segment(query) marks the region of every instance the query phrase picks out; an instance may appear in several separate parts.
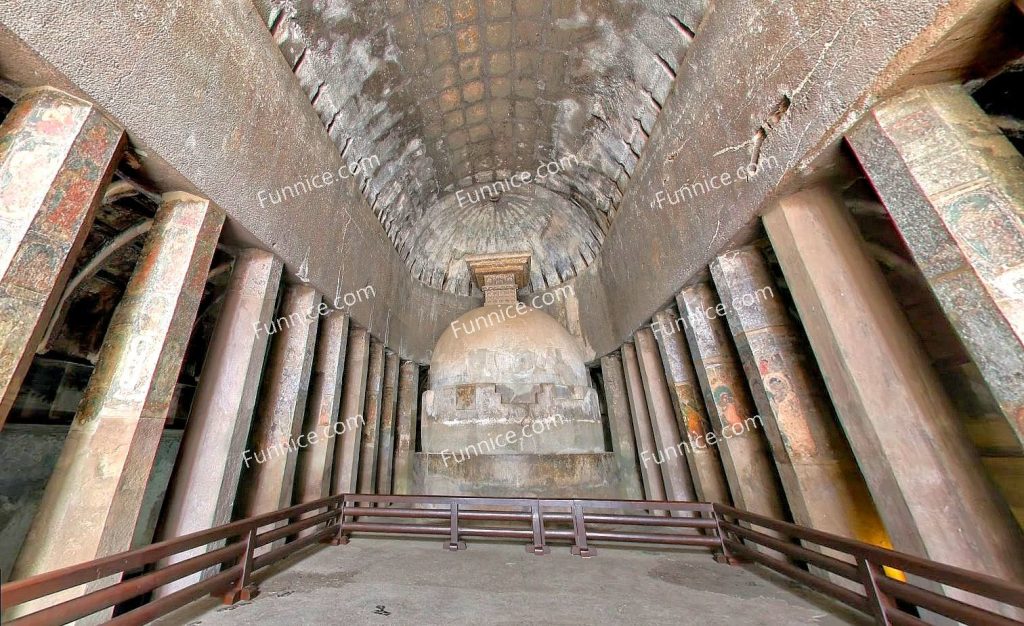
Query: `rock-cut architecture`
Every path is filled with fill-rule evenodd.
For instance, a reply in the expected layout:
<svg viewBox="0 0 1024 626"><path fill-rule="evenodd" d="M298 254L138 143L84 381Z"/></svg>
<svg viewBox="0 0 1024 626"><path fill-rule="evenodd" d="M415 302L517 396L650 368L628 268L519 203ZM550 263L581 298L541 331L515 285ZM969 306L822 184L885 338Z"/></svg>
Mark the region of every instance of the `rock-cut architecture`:
<svg viewBox="0 0 1024 626"><path fill-rule="evenodd" d="M388 617L410 622L707 623L855 623L864 616L883 624L1015 623L1024 612L1024 0L113 0L0 1L0 612L5 623L356 623ZM428 555L408 536L441 538L452 554ZM545 561L509 557L501 540L517 542ZM589 561L581 571L549 547L562 544ZM238 609L216 612L211 594ZM540 579L566 583L538 591Z"/></svg>

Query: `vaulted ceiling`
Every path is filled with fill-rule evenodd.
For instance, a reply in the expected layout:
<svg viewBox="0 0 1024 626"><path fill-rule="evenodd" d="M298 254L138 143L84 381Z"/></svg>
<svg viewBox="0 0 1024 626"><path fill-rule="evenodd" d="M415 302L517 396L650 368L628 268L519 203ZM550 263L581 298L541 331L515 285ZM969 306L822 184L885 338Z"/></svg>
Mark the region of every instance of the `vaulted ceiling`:
<svg viewBox="0 0 1024 626"><path fill-rule="evenodd" d="M675 78L678 67L706 8L706 0L645 0L398 0L354 2L339 0L256 0L278 45L345 160L376 157L361 190L414 277L435 288L466 295L473 290L462 256L474 253L526 250L533 252L531 287L540 290L571 278L595 258ZM480 187L524 171L532 173L530 183L510 187L499 198L468 201L481 195Z"/></svg>

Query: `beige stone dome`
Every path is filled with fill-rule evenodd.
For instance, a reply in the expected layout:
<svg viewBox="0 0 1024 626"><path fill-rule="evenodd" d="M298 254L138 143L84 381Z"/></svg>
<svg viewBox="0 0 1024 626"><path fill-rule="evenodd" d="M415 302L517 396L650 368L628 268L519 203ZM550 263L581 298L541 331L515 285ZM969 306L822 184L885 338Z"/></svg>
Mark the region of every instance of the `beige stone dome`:
<svg viewBox="0 0 1024 626"><path fill-rule="evenodd" d="M432 356L429 376L431 388L463 384L480 383L514 384L521 383L547 383L569 386L590 386L583 352L577 340L557 321L542 311L521 305L518 309L513 305L492 305L477 308L462 315L447 328L438 341Z"/></svg>

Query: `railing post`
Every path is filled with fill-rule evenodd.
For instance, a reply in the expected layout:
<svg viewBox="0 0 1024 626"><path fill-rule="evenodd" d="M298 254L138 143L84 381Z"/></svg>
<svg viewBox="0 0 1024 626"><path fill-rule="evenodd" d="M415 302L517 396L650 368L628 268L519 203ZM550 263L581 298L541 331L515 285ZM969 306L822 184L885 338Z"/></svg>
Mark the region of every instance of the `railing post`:
<svg viewBox="0 0 1024 626"><path fill-rule="evenodd" d="M891 623L888 616L888 611L895 608L893 600L878 587L878 579L886 576L881 567L869 561L863 557L857 557L858 567L870 610L876 621L881 626L890 626Z"/></svg>
<svg viewBox="0 0 1024 626"><path fill-rule="evenodd" d="M349 542L348 536L344 534L344 527L346 503L345 497L343 495L340 501L339 515L337 519L337 523L338 529L336 534L329 541L330 545L335 546L348 544Z"/></svg>
<svg viewBox="0 0 1024 626"><path fill-rule="evenodd" d="M240 559L242 569L237 580L233 586L223 597L223 604L232 605L240 601L250 601L259 594L258 586L250 582L253 566L253 557L256 541L257 527L252 526L247 533L244 540L245 544L245 549Z"/></svg>
<svg viewBox="0 0 1024 626"><path fill-rule="evenodd" d="M585 523L583 513L582 504L578 501L573 499L572 508L573 522L575 537L575 542L570 552L583 558L590 558L596 554L596 550L588 547Z"/></svg>
<svg viewBox="0 0 1024 626"><path fill-rule="evenodd" d="M450 541L443 546L450 551L463 550L467 548L466 543L459 540L459 516L458 518L459 505L454 500L451 504L450 527Z"/></svg>
<svg viewBox="0 0 1024 626"><path fill-rule="evenodd" d="M537 555L543 555L547 554L551 551L546 545L541 506L540 500L535 500L531 506L531 511L533 538L533 544L525 546L527 551Z"/></svg>
<svg viewBox="0 0 1024 626"><path fill-rule="evenodd" d="M721 515L717 508L712 503L712 513L716 526L715 526L718 537L720 541L721 552L713 556L714 560L719 563L734 565L740 564L744 561L735 557L728 548L726 541L726 534L721 525L722 519Z"/></svg>

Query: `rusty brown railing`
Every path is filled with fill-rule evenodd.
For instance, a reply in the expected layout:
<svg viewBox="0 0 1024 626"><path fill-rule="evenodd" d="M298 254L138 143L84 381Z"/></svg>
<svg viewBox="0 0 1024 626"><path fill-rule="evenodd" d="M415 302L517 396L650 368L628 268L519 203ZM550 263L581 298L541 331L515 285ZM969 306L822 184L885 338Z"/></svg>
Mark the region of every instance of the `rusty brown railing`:
<svg viewBox="0 0 1024 626"><path fill-rule="evenodd" d="M1 611L66 590L133 570L154 567L159 561L206 546L210 551L50 606L10 621L20 626L63 624L138 598L170 582L220 565L219 573L112 618L112 624L144 624L208 594L220 597L228 604L257 595L251 574L316 542L342 544L354 533L443 536L445 549L464 549L466 537L525 539L528 552L548 554L550 543L569 543L573 554L586 558L596 554L592 542L622 542L706 547L718 561L732 563L747 561L759 563L874 617L879 624L925 624L917 609L944 615L962 623L999 626L1024 623L991 610L1007 613L1024 608L1024 587L979 574L717 504L655 501L368 495L345 494L295 506L4 585L0 597ZM885 566L906 573L909 583L885 573Z"/></svg>

